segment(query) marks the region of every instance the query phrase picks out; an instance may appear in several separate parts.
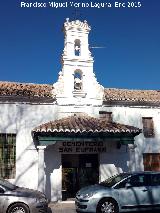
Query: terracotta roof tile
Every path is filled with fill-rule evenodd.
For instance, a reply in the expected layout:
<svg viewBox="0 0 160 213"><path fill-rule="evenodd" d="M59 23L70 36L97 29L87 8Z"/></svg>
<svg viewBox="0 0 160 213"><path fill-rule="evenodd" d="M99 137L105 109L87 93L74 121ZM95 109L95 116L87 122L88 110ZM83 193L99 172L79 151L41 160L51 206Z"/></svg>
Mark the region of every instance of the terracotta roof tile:
<svg viewBox="0 0 160 213"><path fill-rule="evenodd" d="M88 132L95 133L116 133L116 132L120 133L124 133L124 132L128 133L132 133L136 135L138 135L141 131L140 129L135 127L117 123L109 123L105 120L92 117L85 115L75 115L53 121L43 124L37 127L32 131L35 132L42 132L40 133L54 132L58 133L61 132L66 133L64 132L75 133L90 133Z"/></svg>
<svg viewBox="0 0 160 213"><path fill-rule="evenodd" d="M106 88L104 94L104 101L123 101L138 102L142 103L146 102L153 103L160 103L160 91L154 90L136 90L122 89Z"/></svg>
<svg viewBox="0 0 160 213"><path fill-rule="evenodd" d="M56 96L57 95L53 93L53 85L45 84L22 83L13 82L0 81L0 96L3 97L12 97L16 96L19 97L46 97L51 98ZM132 102L147 103L145 102L151 103L155 103L159 104L160 102L160 91L154 90L136 90L122 89L110 88L106 88L104 91L104 101L125 101Z"/></svg>
<svg viewBox="0 0 160 213"><path fill-rule="evenodd" d="M25 83L7 82L2 82L1 80L0 85L0 96L13 96L30 97L50 97L54 96L52 94L53 86L48 84L39 84Z"/></svg>

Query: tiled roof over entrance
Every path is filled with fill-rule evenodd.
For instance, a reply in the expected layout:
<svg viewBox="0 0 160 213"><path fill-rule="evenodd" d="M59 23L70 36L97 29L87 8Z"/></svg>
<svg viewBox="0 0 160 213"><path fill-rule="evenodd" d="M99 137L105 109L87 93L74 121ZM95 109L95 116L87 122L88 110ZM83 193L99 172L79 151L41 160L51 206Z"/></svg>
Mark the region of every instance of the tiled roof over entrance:
<svg viewBox="0 0 160 213"><path fill-rule="evenodd" d="M53 121L43 124L37 127L32 131L35 133L47 133L51 132L58 133L133 133L134 135L138 135L141 131L140 129L135 127L121 124L117 123L109 123L105 120L104 119L100 119L88 116L89 115L74 115L68 117Z"/></svg>
<svg viewBox="0 0 160 213"><path fill-rule="evenodd" d="M127 101L132 102L147 103L145 102L154 103L160 103L160 91L154 90L138 90L120 89L116 89L106 88L104 94L104 101Z"/></svg>
<svg viewBox="0 0 160 213"><path fill-rule="evenodd" d="M23 83L9 82L1 81L0 84L0 96L15 96L20 97L18 96L25 97L50 97L54 96L52 94L53 86L48 84L41 84Z"/></svg>

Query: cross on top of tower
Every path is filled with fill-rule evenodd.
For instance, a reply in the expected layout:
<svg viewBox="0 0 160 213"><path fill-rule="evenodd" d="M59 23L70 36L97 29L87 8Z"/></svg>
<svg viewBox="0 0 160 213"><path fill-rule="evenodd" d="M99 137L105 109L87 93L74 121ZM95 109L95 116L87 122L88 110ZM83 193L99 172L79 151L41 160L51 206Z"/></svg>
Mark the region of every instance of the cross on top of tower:
<svg viewBox="0 0 160 213"><path fill-rule="evenodd" d="M82 14L81 13L79 9L75 8L73 14L72 12L73 16L73 19L76 20L80 19Z"/></svg>

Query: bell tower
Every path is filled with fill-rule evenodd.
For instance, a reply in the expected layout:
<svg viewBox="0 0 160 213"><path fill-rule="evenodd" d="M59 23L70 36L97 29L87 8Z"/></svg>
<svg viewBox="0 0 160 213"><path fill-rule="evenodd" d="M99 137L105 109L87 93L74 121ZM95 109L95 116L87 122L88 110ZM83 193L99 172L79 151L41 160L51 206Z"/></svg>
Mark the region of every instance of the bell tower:
<svg viewBox="0 0 160 213"><path fill-rule="evenodd" d="M68 102L72 102L76 103L77 98L80 102L84 102L84 99L102 99L103 95L103 88L97 81L94 74L93 69L93 65L94 61L89 49L88 36L91 29L86 20L82 22L78 20L73 21L69 21L69 18L67 18L63 26L64 38L64 47L62 57L61 56L62 69L59 74L58 82L53 85L56 90L57 98L63 97Z"/></svg>
<svg viewBox="0 0 160 213"><path fill-rule="evenodd" d="M89 32L91 29L86 20L83 22L82 22L78 20L70 22L69 23L69 19L66 19L66 21L64 24L63 30L65 38L64 41L64 49L62 59L63 57L63 61L65 64L65 60L69 60L73 59L77 61L81 61L82 63L82 59L86 59L83 61L87 61L93 64L93 59L89 50L88 37Z"/></svg>

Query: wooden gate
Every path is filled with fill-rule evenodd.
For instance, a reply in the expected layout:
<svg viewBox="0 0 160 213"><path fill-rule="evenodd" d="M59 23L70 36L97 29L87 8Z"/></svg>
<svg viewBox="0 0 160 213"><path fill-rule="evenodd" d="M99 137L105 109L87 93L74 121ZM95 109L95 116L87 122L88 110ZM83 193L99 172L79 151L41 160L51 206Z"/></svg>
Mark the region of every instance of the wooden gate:
<svg viewBox="0 0 160 213"><path fill-rule="evenodd" d="M143 157L144 171L160 171L160 153L145 153L144 152Z"/></svg>

